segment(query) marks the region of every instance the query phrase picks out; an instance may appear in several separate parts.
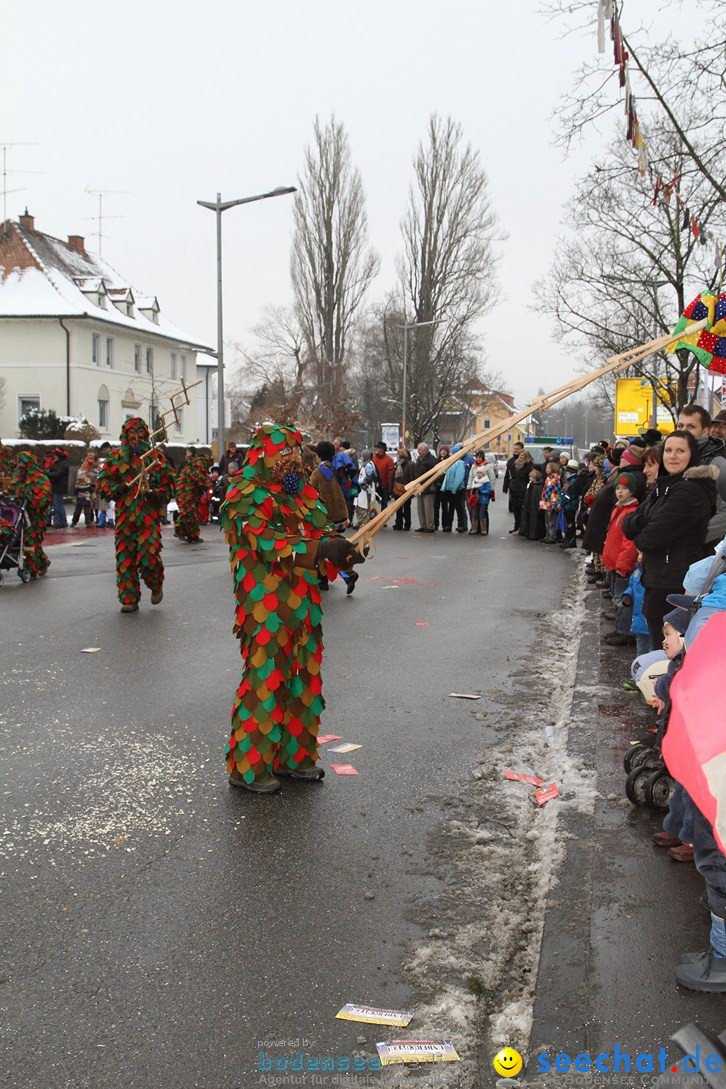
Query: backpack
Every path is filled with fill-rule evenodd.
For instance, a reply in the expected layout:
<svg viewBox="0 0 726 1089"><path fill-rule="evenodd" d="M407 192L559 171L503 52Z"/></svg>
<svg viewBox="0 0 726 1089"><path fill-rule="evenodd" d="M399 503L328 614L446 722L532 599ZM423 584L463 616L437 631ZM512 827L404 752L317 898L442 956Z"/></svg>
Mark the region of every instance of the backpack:
<svg viewBox="0 0 726 1089"><path fill-rule="evenodd" d="M358 473L351 456L343 451L339 451L334 457L331 463L344 495L347 499L348 496L355 498L359 493Z"/></svg>

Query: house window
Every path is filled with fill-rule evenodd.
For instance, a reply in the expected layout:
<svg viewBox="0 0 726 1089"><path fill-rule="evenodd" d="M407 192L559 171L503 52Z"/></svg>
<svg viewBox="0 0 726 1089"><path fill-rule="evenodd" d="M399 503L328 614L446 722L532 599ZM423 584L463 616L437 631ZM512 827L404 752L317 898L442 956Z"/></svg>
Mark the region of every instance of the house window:
<svg viewBox="0 0 726 1089"><path fill-rule="evenodd" d="M40 410L41 405L40 396L20 396L18 399L18 420L29 412L35 410Z"/></svg>
<svg viewBox="0 0 726 1089"><path fill-rule="evenodd" d="M114 355L114 339L111 337L106 337L106 346L105 359L107 367L113 367Z"/></svg>
<svg viewBox="0 0 726 1089"><path fill-rule="evenodd" d="M183 380L186 380L187 376L187 356L183 354L180 356L181 362L181 370L180 375Z"/></svg>
<svg viewBox="0 0 726 1089"><path fill-rule="evenodd" d="M153 374L153 366L154 362L153 347L147 347L146 352L146 370L147 374Z"/></svg>
<svg viewBox="0 0 726 1089"><path fill-rule="evenodd" d="M137 373L141 373L142 365L142 350L140 344L134 344L134 368Z"/></svg>
<svg viewBox="0 0 726 1089"><path fill-rule="evenodd" d="M96 333L92 333L92 362L95 366L99 364L100 352L100 335Z"/></svg>
<svg viewBox="0 0 726 1089"><path fill-rule="evenodd" d="M484 417L482 427L483 425L483 430L485 431L491 428L491 419L489 418L485 418Z"/></svg>
<svg viewBox="0 0 726 1089"><path fill-rule="evenodd" d="M177 358L176 353L171 353L171 378L176 380L177 376Z"/></svg>
<svg viewBox="0 0 726 1089"><path fill-rule="evenodd" d="M183 430L183 408L177 408L177 415L178 419L175 419L174 426L174 432L177 434L181 434Z"/></svg>
<svg viewBox="0 0 726 1089"><path fill-rule="evenodd" d="M109 404L108 400L98 398L98 426L100 430L108 430L108 408Z"/></svg>

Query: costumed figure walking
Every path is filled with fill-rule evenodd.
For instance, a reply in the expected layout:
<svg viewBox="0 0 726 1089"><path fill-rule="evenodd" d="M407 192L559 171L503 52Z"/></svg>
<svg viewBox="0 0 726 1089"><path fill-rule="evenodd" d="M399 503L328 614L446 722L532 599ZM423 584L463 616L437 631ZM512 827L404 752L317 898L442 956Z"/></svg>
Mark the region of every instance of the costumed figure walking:
<svg viewBox="0 0 726 1089"><path fill-rule="evenodd" d="M161 513L173 494L173 479L167 460L154 454L142 461L141 455L151 450L148 427L141 417L132 417L122 426L121 445L110 453L99 474L97 491L104 500L115 503L115 545L118 594L122 613L136 612L139 606L141 579L150 588L152 605L160 603L163 597L164 568L161 556Z"/></svg>
<svg viewBox="0 0 726 1089"><path fill-rule="evenodd" d="M317 739L319 720L324 706L321 677L322 646L320 574L332 580L338 572L364 559L346 539L331 533L326 512L315 489L304 481L300 432L289 427L267 425L256 429L241 472L232 476L220 516L229 547L236 602L235 635L240 639L244 670L232 711L231 736L226 752L230 784L258 793L274 793L280 789L278 775L289 775L307 782L322 779L325 771L317 766Z"/></svg>
<svg viewBox="0 0 726 1089"><path fill-rule="evenodd" d="M33 579L45 575L51 563L42 547L52 501L52 492L50 482L33 455L25 451L20 451L15 458L15 469L8 481L8 494L25 500L29 524L26 529L23 540L24 552L23 564Z"/></svg>
<svg viewBox="0 0 726 1089"><path fill-rule="evenodd" d="M208 487L206 460L203 454L193 452L179 469L176 480L176 497L179 513L174 532L174 536L189 543L203 542L200 536L200 507Z"/></svg>

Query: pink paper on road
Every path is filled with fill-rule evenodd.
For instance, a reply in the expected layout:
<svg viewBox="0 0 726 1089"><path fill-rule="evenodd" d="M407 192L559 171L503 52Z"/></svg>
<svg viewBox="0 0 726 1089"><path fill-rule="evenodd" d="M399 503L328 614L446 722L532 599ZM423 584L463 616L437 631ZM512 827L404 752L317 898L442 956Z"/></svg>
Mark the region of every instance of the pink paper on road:
<svg viewBox="0 0 726 1089"><path fill-rule="evenodd" d="M326 744L332 741L342 740L342 735L324 734L320 734L317 738L318 745Z"/></svg>
<svg viewBox="0 0 726 1089"><path fill-rule="evenodd" d="M559 792L556 784L552 783L547 787L535 791L534 797L538 806L541 806L550 800L559 796Z"/></svg>
<svg viewBox="0 0 726 1089"><path fill-rule="evenodd" d="M349 764L331 764L330 767L336 774L344 776L357 775L359 774L353 766Z"/></svg>
<svg viewBox="0 0 726 1089"><path fill-rule="evenodd" d="M544 780L535 776L524 773L508 770L503 771L503 776L509 780L518 781L522 781L535 786L540 786L543 784Z"/></svg>

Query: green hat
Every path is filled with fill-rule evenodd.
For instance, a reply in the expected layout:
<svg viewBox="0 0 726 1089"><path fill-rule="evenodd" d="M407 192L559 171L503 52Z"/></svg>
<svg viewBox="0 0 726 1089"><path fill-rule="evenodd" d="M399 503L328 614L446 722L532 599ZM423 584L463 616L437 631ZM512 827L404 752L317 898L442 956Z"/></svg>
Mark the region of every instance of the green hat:
<svg viewBox="0 0 726 1089"><path fill-rule="evenodd" d="M632 495L635 495L636 485L636 479L634 474L630 472L618 472L615 481L616 485L620 484L626 486Z"/></svg>

